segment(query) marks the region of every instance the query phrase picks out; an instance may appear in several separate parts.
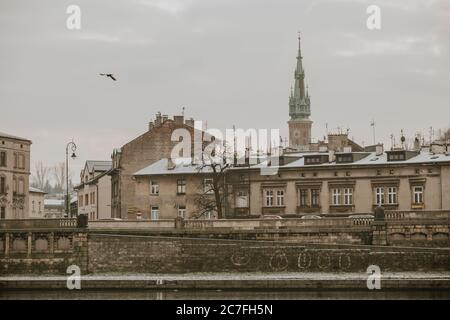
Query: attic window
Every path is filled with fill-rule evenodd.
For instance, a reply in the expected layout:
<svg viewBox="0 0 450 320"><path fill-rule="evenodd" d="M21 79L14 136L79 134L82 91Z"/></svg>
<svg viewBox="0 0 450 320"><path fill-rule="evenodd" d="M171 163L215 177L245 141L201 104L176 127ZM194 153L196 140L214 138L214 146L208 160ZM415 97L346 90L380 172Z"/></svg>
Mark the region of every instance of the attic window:
<svg viewBox="0 0 450 320"><path fill-rule="evenodd" d="M306 157L305 159L305 163L308 164L320 164L321 162L321 157L319 156L315 157Z"/></svg>
<svg viewBox="0 0 450 320"><path fill-rule="evenodd" d="M406 157L405 154L405 152L397 152L393 153L389 153L388 156L388 161L404 161Z"/></svg>
<svg viewBox="0 0 450 320"><path fill-rule="evenodd" d="M341 154L336 156L336 162L339 163L349 163L353 162L353 155L351 154Z"/></svg>

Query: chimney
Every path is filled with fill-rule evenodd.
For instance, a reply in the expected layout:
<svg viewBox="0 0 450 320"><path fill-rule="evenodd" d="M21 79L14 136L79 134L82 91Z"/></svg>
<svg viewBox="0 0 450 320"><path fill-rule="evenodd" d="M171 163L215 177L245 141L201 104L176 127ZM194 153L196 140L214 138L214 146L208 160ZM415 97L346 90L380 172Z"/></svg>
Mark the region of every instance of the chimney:
<svg viewBox="0 0 450 320"><path fill-rule="evenodd" d="M330 150L328 151L329 159L329 163L331 163L335 161L335 152L334 150Z"/></svg>
<svg viewBox="0 0 450 320"><path fill-rule="evenodd" d="M155 126L157 126L161 124L161 112L158 112L156 115L156 119L154 123Z"/></svg>
<svg viewBox="0 0 450 320"><path fill-rule="evenodd" d="M379 156L383 154L383 145L381 144L379 144L375 146L375 152L377 156Z"/></svg>
<svg viewBox="0 0 450 320"><path fill-rule="evenodd" d="M174 116L174 120L175 124L180 125L182 125L184 122L184 116Z"/></svg>
<svg viewBox="0 0 450 320"><path fill-rule="evenodd" d="M168 115L163 115L162 118L162 123L163 123L168 120Z"/></svg>
<svg viewBox="0 0 450 320"><path fill-rule="evenodd" d="M185 120L185 124L189 126L194 127L195 123L194 119L192 118L188 119Z"/></svg>
<svg viewBox="0 0 450 320"><path fill-rule="evenodd" d="M148 126L148 130L151 131L153 127L153 122L149 122Z"/></svg>

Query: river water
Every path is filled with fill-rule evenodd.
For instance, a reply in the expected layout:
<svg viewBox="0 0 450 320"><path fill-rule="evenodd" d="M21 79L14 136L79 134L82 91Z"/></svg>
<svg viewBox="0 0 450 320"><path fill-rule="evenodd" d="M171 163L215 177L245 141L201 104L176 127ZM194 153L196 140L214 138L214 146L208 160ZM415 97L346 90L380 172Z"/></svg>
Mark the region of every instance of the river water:
<svg viewBox="0 0 450 320"><path fill-rule="evenodd" d="M346 290L316 290L312 291L288 290L269 291L261 290L254 291L248 290L233 291L226 290L222 291L214 290L165 290L163 291L151 290L47 290L13 290L9 291L0 291L0 299L5 300L37 299L48 300L60 299L83 300L109 299L132 300L203 300L215 299L220 300L298 300L327 299L343 299L347 300L360 299L364 300L369 299L431 299L433 300L450 299L450 291L426 290L401 291L383 290L376 291Z"/></svg>

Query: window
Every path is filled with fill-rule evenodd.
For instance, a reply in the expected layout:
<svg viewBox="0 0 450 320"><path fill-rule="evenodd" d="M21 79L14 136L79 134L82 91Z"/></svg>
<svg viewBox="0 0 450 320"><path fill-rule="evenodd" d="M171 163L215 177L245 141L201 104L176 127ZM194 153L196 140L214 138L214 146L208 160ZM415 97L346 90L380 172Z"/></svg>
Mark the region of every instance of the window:
<svg viewBox="0 0 450 320"><path fill-rule="evenodd" d="M18 154L16 153L14 153L14 168L18 168Z"/></svg>
<svg viewBox="0 0 450 320"><path fill-rule="evenodd" d="M33 199L32 204L32 212L35 212L35 202Z"/></svg>
<svg viewBox="0 0 450 320"><path fill-rule="evenodd" d="M157 206L152 206L151 209L151 220L158 220L159 218L159 207Z"/></svg>
<svg viewBox="0 0 450 320"><path fill-rule="evenodd" d="M95 191L93 192L92 193L92 199L91 203L94 204L96 203L95 195Z"/></svg>
<svg viewBox="0 0 450 320"><path fill-rule="evenodd" d="M238 191L236 195L236 207L239 208L247 208L248 206L248 192L244 190L240 190L242 191Z"/></svg>
<svg viewBox="0 0 450 320"><path fill-rule="evenodd" d="M23 154L19 154L19 166L17 166L21 169L25 169L25 156Z"/></svg>
<svg viewBox="0 0 450 320"><path fill-rule="evenodd" d="M41 213L42 211L41 207L41 203L39 200L38 205L38 212Z"/></svg>
<svg viewBox="0 0 450 320"><path fill-rule="evenodd" d="M384 203L384 188L382 187L379 187L375 188L375 204L378 205L383 205Z"/></svg>
<svg viewBox="0 0 450 320"><path fill-rule="evenodd" d="M273 190L266 190L265 193L265 204L268 208L269 207L273 206L273 199L274 201L273 196Z"/></svg>
<svg viewBox="0 0 450 320"><path fill-rule="evenodd" d="M16 177L13 177L13 194L16 194L18 191L18 186Z"/></svg>
<svg viewBox="0 0 450 320"><path fill-rule="evenodd" d="M6 194L6 178L2 176L1 178L0 176L0 194Z"/></svg>
<svg viewBox="0 0 450 320"><path fill-rule="evenodd" d="M353 203L353 189L351 188L344 188L344 204L347 205L352 205Z"/></svg>
<svg viewBox="0 0 450 320"><path fill-rule="evenodd" d="M332 194L332 204L335 205L340 205L341 203L341 190L339 189L333 189Z"/></svg>
<svg viewBox="0 0 450 320"><path fill-rule="evenodd" d="M6 207L3 207L3 205L0 209L0 217L1 219L5 219L6 217Z"/></svg>
<svg viewBox="0 0 450 320"><path fill-rule="evenodd" d="M423 204L423 190L424 190L423 186L417 186L413 187L413 196L414 204Z"/></svg>
<svg viewBox="0 0 450 320"><path fill-rule="evenodd" d="M150 193L153 195L159 195L159 183L156 181L150 181Z"/></svg>
<svg viewBox="0 0 450 320"><path fill-rule="evenodd" d="M205 179L204 180L204 185L203 183L204 189L204 193L206 194L210 194L214 193L213 183L213 179L209 178Z"/></svg>
<svg viewBox="0 0 450 320"><path fill-rule="evenodd" d="M178 179L177 182L177 194L185 194L186 192L186 180L184 179Z"/></svg>
<svg viewBox="0 0 450 320"><path fill-rule="evenodd" d="M6 151L1 151L0 154L0 167L6 167L7 165L7 156Z"/></svg>
<svg viewBox="0 0 450 320"><path fill-rule="evenodd" d="M19 178L18 181L18 194L22 195L25 194L24 181L22 178Z"/></svg>
<svg viewBox="0 0 450 320"><path fill-rule="evenodd" d="M88 194L85 194L85 206L89 205L89 198Z"/></svg>
<svg viewBox="0 0 450 320"><path fill-rule="evenodd" d="M306 189L300 189L300 194L299 192L300 198L300 207L307 207L308 205L308 190Z"/></svg>
<svg viewBox="0 0 450 320"><path fill-rule="evenodd" d="M186 206L182 205L184 206L178 206L178 217L185 218L186 216Z"/></svg>
<svg viewBox="0 0 450 320"><path fill-rule="evenodd" d="M314 207L319 207L320 205L320 190L318 189L311 189L311 206Z"/></svg>
<svg viewBox="0 0 450 320"><path fill-rule="evenodd" d="M276 202L277 206L284 206L284 191L282 190L278 190L277 193Z"/></svg>
<svg viewBox="0 0 450 320"><path fill-rule="evenodd" d="M395 187L388 187L388 204L397 204L397 188Z"/></svg>
<svg viewBox="0 0 450 320"><path fill-rule="evenodd" d="M81 208L83 205L83 196L80 196L79 199L79 207Z"/></svg>

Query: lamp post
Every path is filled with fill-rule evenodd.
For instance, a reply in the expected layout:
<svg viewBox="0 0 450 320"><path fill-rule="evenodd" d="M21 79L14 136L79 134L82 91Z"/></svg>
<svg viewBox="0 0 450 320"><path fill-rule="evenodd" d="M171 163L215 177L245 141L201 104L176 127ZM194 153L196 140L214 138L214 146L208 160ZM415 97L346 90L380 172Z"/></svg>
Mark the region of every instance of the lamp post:
<svg viewBox="0 0 450 320"><path fill-rule="evenodd" d="M69 173L68 167L69 147L71 148L72 153L71 158L75 160L76 156L75 152L77 148L76 144L72 141L66 145L66 216L69 217L70 213L70 205L69 186L69 182L68 171Z"/></svg>

